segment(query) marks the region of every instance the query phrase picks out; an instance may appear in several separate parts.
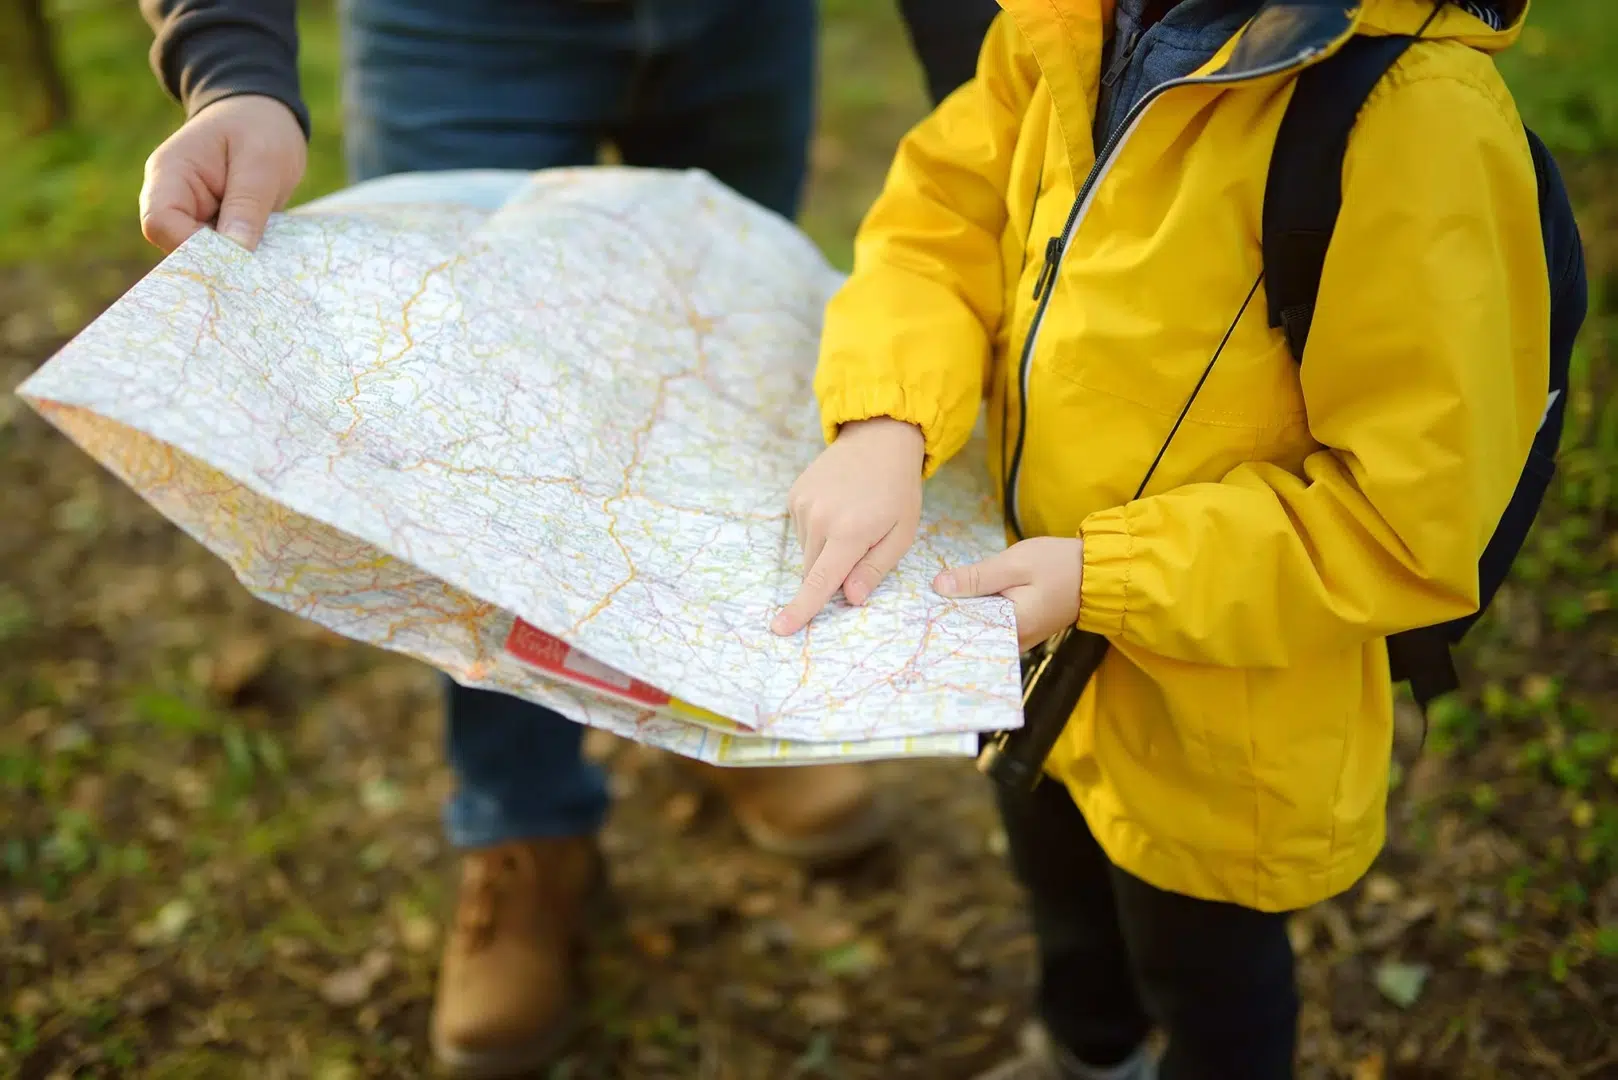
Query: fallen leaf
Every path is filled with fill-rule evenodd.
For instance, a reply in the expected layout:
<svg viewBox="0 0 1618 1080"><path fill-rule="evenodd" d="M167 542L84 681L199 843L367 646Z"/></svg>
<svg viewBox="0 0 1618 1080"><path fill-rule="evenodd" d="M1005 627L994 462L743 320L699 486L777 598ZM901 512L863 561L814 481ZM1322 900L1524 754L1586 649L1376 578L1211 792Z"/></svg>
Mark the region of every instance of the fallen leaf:
<svg viewBox="0 0 1618 1080"><path fill-rule="evenodd" d="M92 740L90 733L84 726L73 722L59 724L51 730L47 742L48 748L55 754L68 754L88 746Z"/></svg>
<svg viewBox="0 0 1618 1080"><path fill-rule="evenodd" d="M1390 904L1395 902L1403 895L1403 889L1397 881L1386 874L1375 873L1366 877L1364 885L1364 895L1367 901L1374 904Z"/></svg>
<svg viewBox="0 0 1618 1080"><path fill-rule="evenodd" d="M306 938L277 935L271 939L269 945L270 951L275 955L285 960L296 961L307 958L313 950L312 944Z"/></svg>
<svg viewBox="0 0 1618 1080"><path fill-rule="evenodd" d="M33 987L27 987L17 993L12 1001L12 1012L19 1018L30 1021L40 1016L49 1008L50 1002L48 996L42 991Z"/></svg>
<svg viewBox="0 0 1618 1080"><path fill-rule="evenodd" d="M424 953L431 949L437 939L439 929L434 919L426 914L415 912L401 914L399 921L399 937L406 949L414 953Z"/></svg>
<svg viewBox="0 0 1618 1080"><path fill-rule="evenodd" d="M997 1004L979 1010L975 1017L980 1026L990 1029L996 1029L1004 1024L1009 1015L1009 1010L1006 1006Z"/></svg>
<svg viewBox="0 0 1618 1080"><path fill-rule="evenodd" d="M398 786L386 777L378 776L367 780L361 787L360 795L362 804L366 809L379 816L387 816L397 810L404 800Z"/></svg>
<svg viewBox="0 0 1618 1080"><path fill-rule="evenodd" d="M52 516L52 521L56 528L63 532L87 536L98 532L104 520L104 504L99 486L91 480L78 485L71 497L55 505Z"/></svg>
<svg viewBox="0 0 1618 1080"><path fill-rule="evenodd" d="M1385 1061L1383 1055L1379 1052L1374 1052L1354 1064L1352 1074L1352 1080L1383 1080L1385 1073Z"/></svg>
<svg viewBox="0 0 1618 1080"><path fill-rule="evenodd" d="M1358 947L1357 937L1348 918L1337 904L1330 900L1317 905L1315 909L1321 922L1325 927L1336 949L1343 953L1352 953L1357 951Z"/></svg>
<svg viewBox="0 0 1618 1080"><path fill-rule="evenodd" d="M186 566L175 572L172 581L172 591L175 598L185 603L189 603L198 600L208 591L208 576L195 566ZM307 623L312 626L317 624Z"/></svg>
<svg viewBox="0 0 1618 1080"><path fill-rule="evenodd" d="M36 707L24 713L13 722L15 731L25 740L38 738L50 730L55 721L51 709L44 707Z"/></svg>
<svg viewBox="0 0 1618 1080"><path fill-rule="evenodd" d="M347 1008L358 1005L370 997L376 985L392 968L392 958L384 951L372 950L365 955L357 965L331 973L322 981L320 991L322 998L334 1007Z"/></svg>
<svg viewBox="0 0 1618 1080"><path fill-rule="evenodd" d="M859 926L849 920L807 913L800 923L801 939L809 946L824 952L834 950L854 942L859 934Z"/></svg>
<svg viewBox="0 0 1618 1080"><path fill-rule="evenodd" d="M178 940L193 920L195 913L193 905L184 898L174 898L163 905L149 922L137 925L132 933L132 939L139 945L146 946L171 943Z"/></svg>
<svg viewBox="0 0 1618 1080"><path fill-rule="evenodd" d="M1433 915L1437 908L1437 901L1429 896L1411 897L1399 906L1399 916L1408 923L1413 924L1423 921Z"/></svg>
<svg viewBox="0 0 1618 1080"><path fill-rule="evenodd" d="M743 1008L756 1013L771 1013L779 1011L784 1001L782 994L773 988L757 984L747 983L730 987L729 997Z"/></svg>
<svg viewBox="0 0 1618 1080"><path fill-rule="evenodd" d="M1501 947L1494 945L1481 945L1469 952L1468 958L1475 967L1489 975L1500 976L1507 973L1511 966L1509 954Z"/></svg>
<svg viewBox="0 0 1618 1080"><path fill-rule="evenodd" d="M832 990L810 990L799 994L792 1005L802 1019L814 1027L824 1027L838 1024L849 1016L849 1007L842 995Z"/></svg>
<svg viewBox="0 0 1618 1080"><path fill-rule="evenodd" d="M270 641L261 635L247 635L228 640L210 655L207 683L214 693L228 700L235 698L246 685L262 673L270 661L273 651Z"/></svg>
<svg viewBox="0 0 1618 1080"><path fill-rule="evenodd" d="M1457 925L1462 932L1471 938L1482 941L1493 940L1498 934L1498 926L1496 920L1490 913L1483 911L1469 911L1461 914L1457 920Z"/></svg>
<svg viewBox="0 0 1618 1080"><path fill-rule="evenodd" d="M883 951L878 943L869 939L856 939L826 950L821 954L820 963L821 969L834 976L862 976L879 967L883 960Z"/></svg>
<svg viewBox="0 0 1618 1080"><path fill-rule="evenodd" d="M671 797L663 807L663 819L677 832L683 832L695 818L701 803L700 797L692 792L680 792Z"/></svg>
<svg viewBox="0 0 1618 1080"><path fill-rule="evenodd" d="M318 1061L313 1070L314 1080L358 1080L360 1072L357 1066L346 1060L329 1058Z"/></svg>
<svg viewBox="0 0 1618 1080"><path fill-rule="evenodd" d="M674 952L675 942L669 931L663 928L644 923L640 923L630 927L629 934L641 953L650 959L661 960L668 958Z"/></svg>
<svg viewBox="0 0 1618 1080"><path fill-rule="evenodd" d="M1407 1009L1414 1005L1419 999L1430 971L1426 965L1385 960L1376 968L1375 983L1379 992L1399 1007Z"/></svg>
<svg viewBox="0 0 1618 1080"><path fill-rule="evenodd" d="M1525 676L1521 684L1521 694L1527 703L1536 708L1542 708L1548 705L1555 697L1557 690L1556 680L1545 674L1536 673Z"/></svg>
<svg viewBox="0 0 1618 1080"><path fill-rule="evenodd" d="M760 918L776 911L779 905L778 899L774 894L767 892L754 892L742 896L737 903L737 911L746 918Z"/></svg>
<svg viewBox="0 0 1618 1080"><path fill-rule="evenodd" d="M1300 912L1288 920L1287 931L1294 953L1300 956L1306 955L1313 947L1315 935L1313 919L1305 912Z"/></svg>
<svg viewBox="0 0 1618 1080"><path fill-rule="evenodd" d="M877 1061L884 1061L891 1055L893 1047L892 1038L884 1034L875 1033L861 1037L860 1044L862 1053L868 1060Z"/></svg>

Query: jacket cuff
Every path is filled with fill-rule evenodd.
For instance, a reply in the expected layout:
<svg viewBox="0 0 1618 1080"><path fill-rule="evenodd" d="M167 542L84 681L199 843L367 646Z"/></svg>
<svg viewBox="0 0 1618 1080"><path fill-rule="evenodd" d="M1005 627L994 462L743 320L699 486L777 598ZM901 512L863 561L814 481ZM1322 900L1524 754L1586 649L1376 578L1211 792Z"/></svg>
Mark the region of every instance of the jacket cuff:
<svg viewBox="0 0 1618 1080"><path fill-rule="evenodd" d="M841 387L824 392L821 397L820 410L824 438L828 444L835 440L842 425L879 417L886 417L914 424L923 431L925 452L922 474L923 479L929 478L947 458L947 450L939 445L940 428L938 410L919 407L919 403L901 386L889 382L855 387Z"/></svg>
<svg viewBox="0 0 1618 1080"><path fill-rule="evenodd" d="M1083 570L1078 629L1113 638L1122 636L1129 599L1129 582L1134 541L1128 527L1125 507L1095 513L1085 519L1080 532L1083 543Z"/></svg>

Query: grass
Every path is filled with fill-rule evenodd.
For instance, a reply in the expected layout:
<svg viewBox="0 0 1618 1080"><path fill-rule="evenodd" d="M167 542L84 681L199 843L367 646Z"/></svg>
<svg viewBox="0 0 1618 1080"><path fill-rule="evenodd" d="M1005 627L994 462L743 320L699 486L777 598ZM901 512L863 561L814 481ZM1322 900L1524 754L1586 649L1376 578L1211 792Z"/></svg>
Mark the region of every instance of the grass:
<svg viewBox="0 0 1618 1080"><path fill-rule="evenodd" d="M136 200L145 159L184 118L179 108L162 93L148 64L149 31L132 4L115 0L78 0L57 5L62 61L69 73L77 111L69 128L26 139L11 114L0 111L0 266L77 259L88 253L123 263L155 259L139 232ZM924 100L919 74L892 13L856 0L827 0L822 66L827 73L819 105L823 130L815 145L816 176L802 222L835 261L847 265L852 229L881 182L883 159L904 127L920 114ZM293 198L294 206L344 185L336 19L329 2L300 3L301 80L313 127L308 172Z"/></svg>

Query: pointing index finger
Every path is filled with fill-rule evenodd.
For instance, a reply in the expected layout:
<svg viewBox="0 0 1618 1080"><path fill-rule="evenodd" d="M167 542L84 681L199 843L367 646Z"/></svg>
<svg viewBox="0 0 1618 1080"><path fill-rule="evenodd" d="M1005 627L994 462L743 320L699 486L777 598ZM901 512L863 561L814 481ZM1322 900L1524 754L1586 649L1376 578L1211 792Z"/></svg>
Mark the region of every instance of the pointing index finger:
<svg viewBox="0 0 1618 1080"><path fill-rule="evenodd" d="M859 560L866 553L867 545L835 538L828 541L804 576L803 582L793 600L777 614L771 625L772 631L783 636L791 635L806 626L824 607L836 593Z"/></svg>

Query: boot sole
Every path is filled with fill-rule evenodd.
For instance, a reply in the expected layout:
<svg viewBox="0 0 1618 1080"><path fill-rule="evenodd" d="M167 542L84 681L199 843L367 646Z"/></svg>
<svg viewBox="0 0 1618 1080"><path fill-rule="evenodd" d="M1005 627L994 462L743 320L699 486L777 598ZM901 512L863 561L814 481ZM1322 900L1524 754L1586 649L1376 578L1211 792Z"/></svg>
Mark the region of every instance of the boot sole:
<svg viewBox="0 0 1618 1080"><path fill-rule="evenodd" d="M760 822L736 814L738 823L753 846L768 854L810 864L822 864L840 862L860 855L875 847L886 838L893 824L895 813L890 801L878 794L866 811L833 829L809 835L798 835L777 831Z"/></svg>
<svg viewBox="0 0 1618 1080"><path fill-rule="evenodd" d="M562 1055L578 1032L581 1016L576 1011L567 1015L558 1026L532 1042L521 1046L484 1050L467 1050L433 1041L432 1049L440 1075L457 1080L508 1080L529 1075L554 1064Z"/></svg>

